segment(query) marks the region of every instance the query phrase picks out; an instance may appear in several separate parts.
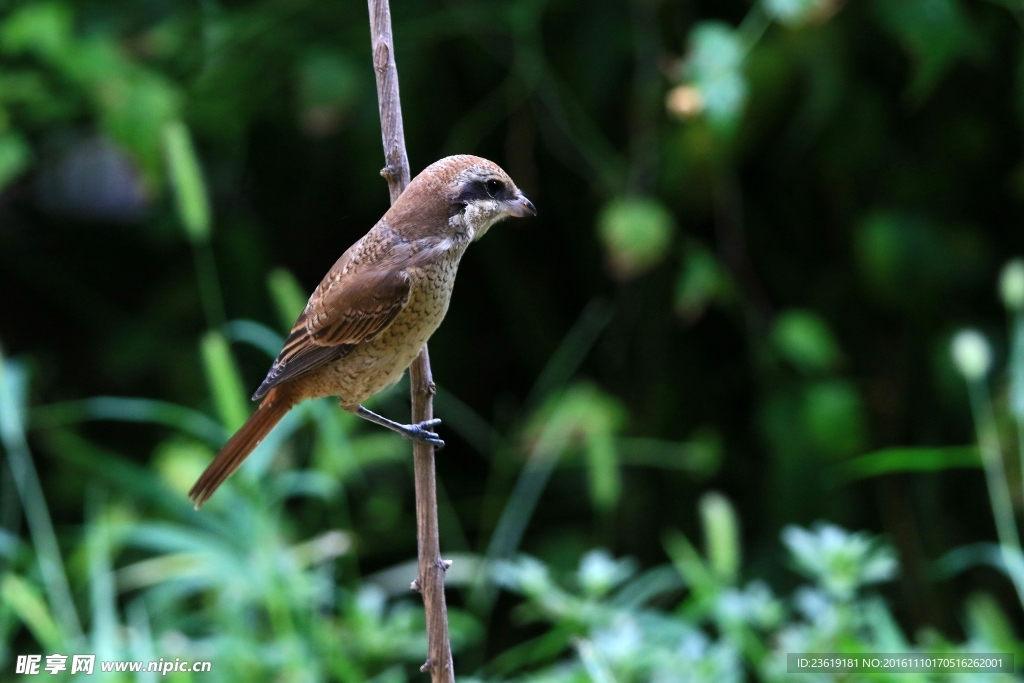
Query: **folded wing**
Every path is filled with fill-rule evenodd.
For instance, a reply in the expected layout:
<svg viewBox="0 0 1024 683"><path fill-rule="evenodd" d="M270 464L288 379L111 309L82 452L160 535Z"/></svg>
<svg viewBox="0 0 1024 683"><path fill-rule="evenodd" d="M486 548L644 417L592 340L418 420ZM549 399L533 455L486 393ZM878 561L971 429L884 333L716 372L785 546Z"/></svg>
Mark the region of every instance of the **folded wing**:
<svg viewBox="0 0 1024 683"><path fill-rule="evenodd" d="M410 277L405 270L380 269L333 277L333 272L319 286L295 324L266 378L254 395L253 400L261 399L274 387L343 357L359 344L372 340L390 325L409 301L411 286Z"/></svg>

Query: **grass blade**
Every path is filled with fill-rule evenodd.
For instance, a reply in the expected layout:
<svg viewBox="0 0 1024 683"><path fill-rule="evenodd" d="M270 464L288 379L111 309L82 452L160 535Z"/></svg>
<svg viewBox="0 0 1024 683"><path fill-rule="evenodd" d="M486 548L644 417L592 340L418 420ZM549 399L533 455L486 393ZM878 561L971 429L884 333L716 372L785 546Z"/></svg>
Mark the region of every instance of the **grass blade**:
<svg viewBox="0 0 1024 683"><path fill-rule="evenodd" d="M213 331L205 333L201 341L201 352L205 373L217 413L223 425L232 433L242 426L249 416L250 409L243 383L226 339L222 334Z"/></svg>
<svg viewBox="0 0 1024 683"><path fill-rule="evenodd" d="M209 203L200 165L196 155L188 128L180 121L173 121L166 124L163 133L164 149L169 178L175 196L177 212L189 239L194 244L209 242L211 227Z"/></svg>
<svg viewBox="0 0 1024 683"><path fill-rule="evenodd" d="M525 403L527 407L535 406L544 400L546 396L565 385L575 373L612 317L614 311L612 305L601 299L593 299L585 308L576 322L539 376Z"/></svg>
<svg viewBox="0 0 1024 683"><path fill-rule="evenodd" d="M20 497L52 609L59 620L65 633L76 640L82 636L81 624L72 597L52 522L37 473L25 437L24 422L27 387L27 371L19 364L6 360L0 355L0 438L6 451L9 465Z"/></svg>
<svg viewBox="0 0 1024 683"><path fill-rule="evenodd" d="M244 319L228 321L224 326L224 334L230 342L245 342L264 352L272 359L276 357L284 345L284 338L272 329L258 322Z"/></svg>
<svg viewBox="0 0 1024 683"><path fill-rule="evenodd" d="M116 594L110 556L110 530L102 515L100 497L94 492L90 492L88 503L88 519L86 525L86 539L90 596L92 609L91 630L92 647L98 658L104 660L117 659L122 651L119 645L119 636L120 626L117 615Z"/></svg>
<svg viewBox="0 0 1024 683"><path fill-rule="evenodd" d="M982 468L981 453L976 445L967 446L895 448L885 449L856 457L840 465L834 470L837 478L845 482L868 478L896 472L932 472L958 468Z"/></svg>
<svg viewBox="0 0 1024 683"><path fill-rule="evenodd" d="M27 627L40 646L52 652L60 649L65 640L62 631L51 615L45 603L34 587L22 578L12 573L7 573L0 584L0 599Z"/></svg>
<svg viewBox="0 0 1024 683"><path fill-rule="evenodd" d="M297 318L304 308L308 298L301 286L291 272L283 268L276 268L269 273L267 281L268 288L275 304L283 330L290 330Z"/></svg>
<svg viewBox="0 0 1024 683"><path fill-rule="evenodd" d="M228 436L223 426L201 412L167 402L149 399L101 396L83 400L63 402L35 408L30 412L30 426L35 429L49 430L89 420L110 420L151 423L173 428L197 438L212 447L218 448L224 444Z"/></svg>

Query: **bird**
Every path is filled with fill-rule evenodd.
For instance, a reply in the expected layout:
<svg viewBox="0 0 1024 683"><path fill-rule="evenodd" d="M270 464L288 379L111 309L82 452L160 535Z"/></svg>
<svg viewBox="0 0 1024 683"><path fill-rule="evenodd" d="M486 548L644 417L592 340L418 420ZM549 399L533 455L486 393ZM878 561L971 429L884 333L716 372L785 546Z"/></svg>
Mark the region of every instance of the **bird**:
<svg viewBox="0 0 1024 683"><path fill-rule="evenodd" d="M440 419L405 425L374 413L361 404L399 380L442 321L448 309L458 266L469 244L483 237L493 225L507 218L536 216L535 206L496 163L475 155L448 156L426 167L410 183L382 218L340 257L313 292L253 398L260 405L217 454L188 493L198 510L294 405L306 400L336 395L342 409L394 431L408 439L442 447L444 443L435 431Z"/></svg>

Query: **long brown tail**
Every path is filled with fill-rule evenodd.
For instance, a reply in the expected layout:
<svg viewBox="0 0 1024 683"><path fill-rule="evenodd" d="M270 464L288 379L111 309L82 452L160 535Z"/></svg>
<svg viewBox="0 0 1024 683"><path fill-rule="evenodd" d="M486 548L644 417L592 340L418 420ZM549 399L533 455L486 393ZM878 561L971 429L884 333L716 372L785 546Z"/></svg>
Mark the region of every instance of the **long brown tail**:
<svg viewBox="0 0 1024 683"><path fill-rule="evenodd" d="M223 447L189 492L189 496L197 509L209 499L216 490L238 467L284 416L296 402L290 387L285 385L273 388L263 400L257 410Z"/></svg>

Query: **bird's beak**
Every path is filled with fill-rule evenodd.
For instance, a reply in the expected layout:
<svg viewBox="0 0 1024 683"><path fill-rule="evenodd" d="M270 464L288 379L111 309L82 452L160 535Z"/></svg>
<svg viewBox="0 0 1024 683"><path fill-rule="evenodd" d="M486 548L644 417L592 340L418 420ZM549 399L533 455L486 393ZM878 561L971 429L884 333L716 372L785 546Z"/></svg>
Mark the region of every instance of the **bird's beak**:
<svg viewBox="0 0 1024 683"><path fill-rule="evenodd" d="M536 216L537 212L534 205L521 191L517 191L516 196L512 201L508 202L508 214L515 217L531 217Z"/></svg>

